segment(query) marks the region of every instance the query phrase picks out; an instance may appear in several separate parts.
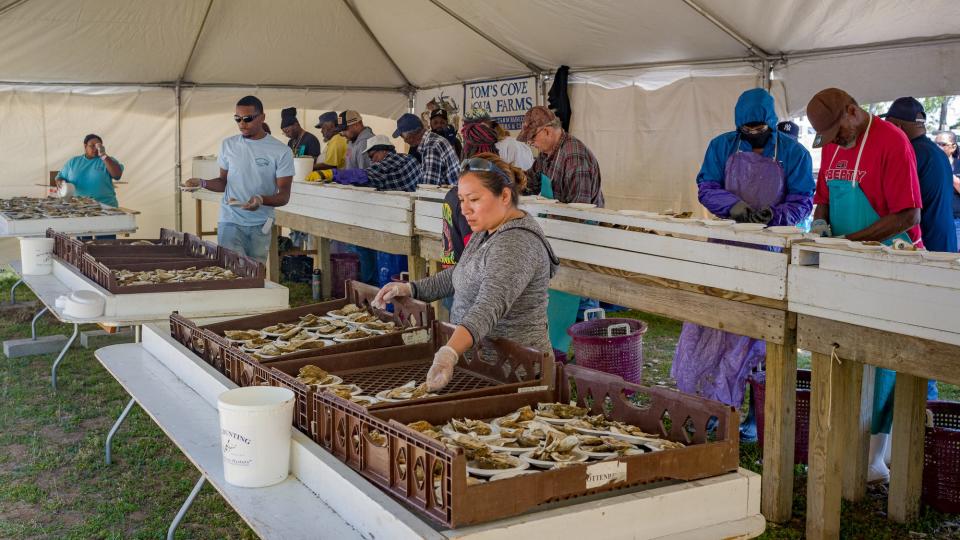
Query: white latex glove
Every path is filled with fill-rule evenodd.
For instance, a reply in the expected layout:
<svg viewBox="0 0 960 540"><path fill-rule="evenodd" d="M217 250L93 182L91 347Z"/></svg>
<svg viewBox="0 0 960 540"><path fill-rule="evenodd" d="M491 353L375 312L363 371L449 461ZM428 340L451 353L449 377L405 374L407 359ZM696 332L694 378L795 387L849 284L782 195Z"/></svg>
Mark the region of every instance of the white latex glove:
<svg viewBox="0 0 960 540"><path fill-rule="evenodd" d="M372 306L379 309L385 309L387 303L391 303L395 297L408 297L412 295L412 289L409 283L391 282L380 289L372 303Z"/></svg>
<svg viewBox="0 0 960 540"><path fill-rule="evenodd" d="M250 211L254 211L260 208L263 203L263 198L259 195L253 195L248 202L241 207L242 209Z"/></svg>
<svg viewBox="0 0 960 540"><path fill-rule="evenodd" d="M458 360L459 356L453 348L445 345L436 352L432 365L427 375L426 382L428 391L437 391L445 387L452 379L454 368Z"/></svg>
<svg viewBox="0 0 960 540"><path fill-rule="evenodd" d="M203 179L197 178L190 178L180 183L180 189L183 191L195 191L201 189L203 181Z"/></svg>
<svg viewBox="0 0 960 540"><path fill-rule="evenodd" d="M814 220L811 226L811 233L821 236L832 236L832 231L830 225L823 219Z"/></svg>

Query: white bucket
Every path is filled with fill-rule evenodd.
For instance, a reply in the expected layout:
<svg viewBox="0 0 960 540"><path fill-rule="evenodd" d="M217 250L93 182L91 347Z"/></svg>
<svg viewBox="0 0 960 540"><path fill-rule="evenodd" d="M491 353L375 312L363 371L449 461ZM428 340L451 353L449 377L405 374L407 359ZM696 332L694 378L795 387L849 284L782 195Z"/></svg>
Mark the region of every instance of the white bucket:
<svg viewBox="0 0 960 540"><path fill-rule="evenodd" d="M295 181L304 181L307 175L313 170L314 162L315 161L313 157L298 157L294 159L295 173L293 179Z"/></svg>
<svg viewBox="0 0 960 540"><path fill-rule="evenodd" d="M45 275L52 273L52 254L54 247L54 239L50 238L20 238L20 243L22 270L22 275Z"/></svg>
<svg viewBox="0 0 960 540"><path fill-rule="evenodd" d="M230 484L241 487L263 487L282 482L289 475L289 461L294 401L294 392L285 388L262 386L252 386L225 391L218 398L218 405L225 480Z"/></svg>

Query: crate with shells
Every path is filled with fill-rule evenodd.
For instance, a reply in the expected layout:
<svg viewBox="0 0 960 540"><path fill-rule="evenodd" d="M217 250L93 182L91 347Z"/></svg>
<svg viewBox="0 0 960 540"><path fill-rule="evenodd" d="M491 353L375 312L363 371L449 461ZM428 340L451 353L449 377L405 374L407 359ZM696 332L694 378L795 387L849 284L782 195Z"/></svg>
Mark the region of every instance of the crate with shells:
<svg viewBox="0 0 960 540"><path fill-rule="evenodd" d="M573 365L559 367L558 384L554 389L526 391L437 403L415 402L393 408L364 408L329 391L314 393L314 415L317 420L318 443L376 485L441 526L456 527L496 520L530 511L545 503L620 490L666 480L689 481L736 471L739 463L738 414L734 409L720 403L666 389L638 386L611 375Z"/></svg>
<svg viewBox="0 0 960 540"><path fill-rule="evenodd" d="M42 236L47 229L52 227L69 234L85 234L127 232L137 231L135 213L124 209L107 206L87 197L74 197L68 200L57 198L14 197L7 199L0 199L0 236Z"/></svg>
<svg viewBox="0 0 960 540"><path fill-rule="evenodd" d="M238 375L234 381L243 386L267 384L289 388L296 394L295 425L306 433L316 437L316 419L313 414L314 392L334 393L361 406L377 409L399 406L414 402L422 403L510 393L553 386L555 378L553 362L546 353L506 340L486 339L461 356L450 383L444 389L434 392L428 391L425 380L436 351L446 343L456 328L452 325L434 320L429 338L420 342L367 350L260 363L239 355L233 350L227 351L226 358L230 373Z"/></svg>
<svg viewBox="0 0 960 540"><path fill-rule="evenodd" d="M54 257L74 267L104 290L114 295L125 294L234 289L256 289L264 287L266 268L261 262L186 233L180 234L162 229L158 240L99 240L88 243L66 238L64 234L49 229L46 234L54 239Z"/></svg>
<svg viewBox="0 0 960 540"><path fill-rule="evenodd" d="M428 330L435 317L431 305L411 298L395 299L393 312L371 307L379 288L355 281L347 281L345 298L300 307L223 321L202 326L176 313L170 316L171 334L176 339L236 383L242 385L240 366L273 362L305 357L391 347L428 339ZM242 359L228 362L226 351L231 351L230 359Z"/></svg>

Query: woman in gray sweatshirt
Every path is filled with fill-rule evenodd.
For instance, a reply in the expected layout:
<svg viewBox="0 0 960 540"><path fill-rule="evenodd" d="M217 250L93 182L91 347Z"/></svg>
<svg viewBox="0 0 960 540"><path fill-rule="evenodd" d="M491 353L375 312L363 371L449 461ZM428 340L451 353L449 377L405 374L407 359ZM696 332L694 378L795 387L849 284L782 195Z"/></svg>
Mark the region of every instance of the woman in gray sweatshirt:
<svg viewBox="0 0 960 540"><path fill-rule="evenodd" d="M399 296L411 296L427 302L454 295L450 319L457 327L449 341L436 354L426 382L430 391L442 388L449 382L458 357L484 337L504 338L548 352L552 351L547 330L547 293L549 282L559 263L536 219L518 208L518 200L527 179L523 171L504 162L494 153L481 153L463 162L458 187L461 209L473 233L457 265L430 277L410 283L390 283L380 290L373 304L381 306Z"/></svg>

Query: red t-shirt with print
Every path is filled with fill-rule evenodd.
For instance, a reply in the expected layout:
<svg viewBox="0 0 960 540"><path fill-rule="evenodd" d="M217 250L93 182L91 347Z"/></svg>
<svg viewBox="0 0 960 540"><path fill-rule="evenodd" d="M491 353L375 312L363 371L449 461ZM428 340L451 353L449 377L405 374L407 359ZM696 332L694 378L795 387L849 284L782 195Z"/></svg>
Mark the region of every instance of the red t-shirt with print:
<svg viewBox="0 0 960 540"><path fill-rule="evenodd" d="M923 208L914 151L907 137L898 127L874 116L860 161L857 176L864 194L875 211L881 217L910 208ZM842 148L832 143L822 147L821 162L814 199L815 204L829 204L828 180L850 180L856 165L857 156L865 134L861 134L856 145L849 149ZM920 247L921 231L917 224L906 231L912 241Z"/></svg>

